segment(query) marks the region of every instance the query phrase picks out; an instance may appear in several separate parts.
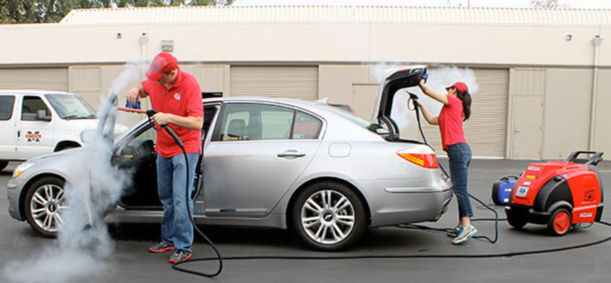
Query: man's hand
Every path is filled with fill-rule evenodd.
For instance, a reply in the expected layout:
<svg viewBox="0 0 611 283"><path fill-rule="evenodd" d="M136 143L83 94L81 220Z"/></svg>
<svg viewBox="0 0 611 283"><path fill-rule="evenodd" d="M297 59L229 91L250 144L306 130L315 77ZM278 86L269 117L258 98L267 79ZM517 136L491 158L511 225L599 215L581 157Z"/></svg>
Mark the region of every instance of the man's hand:
<svg viewBox="0 0 611 283"><path fill-rule="evenodd" d="M152 116L152 118L156 124L161 125L165 125L171 122L171 118L172 114L171 114L159 112L158 113Z"/></svg>
<svg viewBox="0 0 611 283"><path fill-rule="evenodd" d="M126 100L131 104L134 104L138 102L140 100L140 96L141 88L139 87L135 87L131 89L127 92Z"/></svg>
<svg viewBox="0 0 611 283"><path fill-rule="evenodd" d="M420 80L419 85L420 87L424 87L424 86L426 82L426 78L425 80L424 78Z"/></svg>

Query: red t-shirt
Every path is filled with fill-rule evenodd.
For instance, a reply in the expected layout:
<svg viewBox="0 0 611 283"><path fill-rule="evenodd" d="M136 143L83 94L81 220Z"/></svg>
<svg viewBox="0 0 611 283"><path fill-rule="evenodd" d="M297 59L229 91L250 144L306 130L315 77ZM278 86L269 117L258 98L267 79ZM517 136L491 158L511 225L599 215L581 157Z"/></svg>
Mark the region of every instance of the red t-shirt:
<svg viewBox="0 0 611 283"><path fill-rule="evenodd" d="M453 96L447 95L448 100L448 104L444 105L438 117L438 122L441 135L443 149L446 150L448 146L459 143L466 143L463 128L463 108L462 101L458 98Z"/></svg>
<svg viewBox="0 0 611 283"><path fill-rule="evenodd" d="M143 89L149 94L152 108L160 112L173 114L185 117L191 116L196 117L203 117L203 113L202 96L199 84L193 75L179 70L176 81L169 89L155 81L147 79L142 82ZM201 153L201 130L193 130L187 129L168 123L169 126L173 129L183 142L187 153ZM156 151L159 155L165 158L169 158L182 153L182 151L171 136L164 130L157 131Z"/></svg>

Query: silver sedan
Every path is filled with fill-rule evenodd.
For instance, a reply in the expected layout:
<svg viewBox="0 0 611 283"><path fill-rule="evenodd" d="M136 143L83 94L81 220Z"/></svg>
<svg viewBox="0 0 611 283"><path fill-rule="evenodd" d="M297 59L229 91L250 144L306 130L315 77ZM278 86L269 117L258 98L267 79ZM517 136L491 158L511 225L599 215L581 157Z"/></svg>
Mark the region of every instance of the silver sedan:
<svg viewBox="0 0 611 283"><path fill-rule="evenodd" d="M450 181L445 178L439 169L435 153L430 147L419 142L390 138L388 130L359 118L345 111L322 103L283 99L259 98L204 99L205 120L204 129L204 154L197 170L194 194L194 218L197 224L251 226L292 229L308 247L323 250L337 250L346 248L357 241L368 227L374 227L437 220L444 212L452 196ZM8 185L9 213L16 220L26 220L34 230L45 236L55 236L64 223L61 213L64 208L64 184L75 178L62 164L82 153L81 148L34 158L18 167ZM114 166L130 169L134 181L104 220L108 221L131 222L161 222L162 210L156 191L155 153L154 148L156 132L149 122L143 121L115 142L112 149Z"/></svg>

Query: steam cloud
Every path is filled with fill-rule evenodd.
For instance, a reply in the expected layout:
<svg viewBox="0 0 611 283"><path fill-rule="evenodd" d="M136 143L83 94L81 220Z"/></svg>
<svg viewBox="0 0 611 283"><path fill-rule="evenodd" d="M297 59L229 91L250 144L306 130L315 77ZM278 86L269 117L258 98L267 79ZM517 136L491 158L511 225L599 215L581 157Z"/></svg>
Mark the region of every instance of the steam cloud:
<svg viewBox="0 0 611 283"><path fill-rule="evenodd" d="M126 173L111 166L111 143L103 138L99 132L95 136L89 136L80 152L72 155L65 159L59 166L66 168L74 179L66 181L65 190L68 208L62 215L64 223L56 241L49 241L48 245L40 251L35 251L29 259L9 262L3 269L3 276L12 282L47 282L51 283L60 282L82 282L107 274L112 264L108 259L114 250L114 243L108 233L106 225L103 221L104 212L113 206L120 197L123 189L129 185L129 179ZM130 82L139 78L143 68L143 64L130 63L126 65L125 70L112 84L111 91L117 93L123 90ZM117 114L115 107L111 107L110 113L100 113L104 110L98 110L98 117Z"/></svg>
<svg viewBox="0 0 611 283"><path fill-rule="evenodd" d="M410 132L412 138L419 136L415 128L415 120L416 122L415 112L409 110L408 105L409 96L407 91L417 94L421 103L434 115L438 115L443 105L422 93L418 87L414 87L408 89L400 90L394 98L391 112L391 116L398 125L402 134ZM449 86L458 81L466 83L469 88L471 95L477 94L479 88L475 74L472 69L449 66L439 66L434 68L428 67L429 78L427 82L427 86L434 90L445 93L445 87ZM376 79L380 86L383 84L387 77L402 68L406 67L406 64L392 63L380 63L370 68L372 74Z"/></svg>

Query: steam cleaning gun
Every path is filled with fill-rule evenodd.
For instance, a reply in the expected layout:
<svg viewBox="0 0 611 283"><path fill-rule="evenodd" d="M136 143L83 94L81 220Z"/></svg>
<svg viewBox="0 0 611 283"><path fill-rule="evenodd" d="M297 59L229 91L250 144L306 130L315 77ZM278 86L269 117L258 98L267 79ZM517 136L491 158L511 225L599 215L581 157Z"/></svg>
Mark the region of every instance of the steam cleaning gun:
<svg viewBox="0 0 611 283"><path fill-rule="evenodd" d="M117 108L118 110L127 112L147 114L150 123L154 123L152 118L156 113L157 115L158 111L154 109L149 109L147 110L139 109L139 103L138 101L136 104L125 103L127 107L119 107ZM182 141L175 132L175 131L166 124L162 125L161 125L165 130L175 141L181 148L184 148L184 144ZM138 106L138 108L135 108L135 106ZM133 106L131 107L128 106Z"/></svg>

